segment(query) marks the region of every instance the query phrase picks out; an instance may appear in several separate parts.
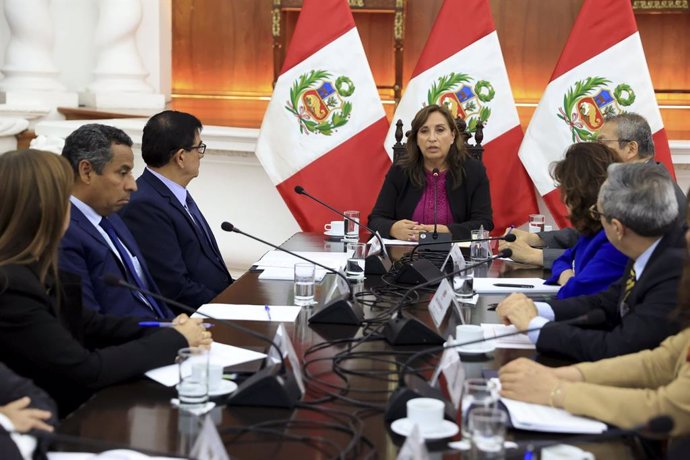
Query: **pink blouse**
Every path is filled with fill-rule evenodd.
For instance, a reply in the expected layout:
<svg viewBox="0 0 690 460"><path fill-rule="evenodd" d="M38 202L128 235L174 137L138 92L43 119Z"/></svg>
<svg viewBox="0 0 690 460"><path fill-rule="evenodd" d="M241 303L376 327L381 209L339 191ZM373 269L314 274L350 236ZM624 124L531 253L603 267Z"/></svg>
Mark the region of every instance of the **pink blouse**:
<svg viewBox="0 0 690 460"><path fill-rule="evenodd" d="M434 184L437 188L437 224L448 225L454 222L446 189L446 185L447 171L440 172L438 177L434 178L432 172L425 170L426 180L426 185L421 198L414 211L412 216L412 220L425 225L433 225L434 221Z"/></svg>

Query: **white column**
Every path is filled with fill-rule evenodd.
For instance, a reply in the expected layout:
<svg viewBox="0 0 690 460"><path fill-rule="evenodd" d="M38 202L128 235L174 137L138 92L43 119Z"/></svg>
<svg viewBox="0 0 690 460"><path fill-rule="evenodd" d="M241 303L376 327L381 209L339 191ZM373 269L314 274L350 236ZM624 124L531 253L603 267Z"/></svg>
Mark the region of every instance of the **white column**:
<svg viewBox="0 0 690 460"><path fill-rule="evenodd" d="M17 149L17 141L15 136L28 128L29 124L28 120L21 118L16 118L4 117L0 119L0 154L9 151Z"/></svg>
<svg viewBox="0 0 690 460"><path fill-rule="evenodd" d="M160 109L165 106L165 97L161 94L156 94L146 80L149 73L143 64L136 40L136 34L142 19L142 9L141 0L99 0L99 18L96 30L95 42L97 50L96 64L93 73L94 79L84 96L84 103L100 108L139 108Z"/></svg>
<svg viewBox="0 0 690 460"><path fill-rule="evenodd" d="M5 62L0 69L5 77L0 82L0 101L13 106L31 107L40 106L49 109L56 106L78 106L77 93L68 93L58 79L59 72L53 61L53 22L50 15L49 0L4 0L4 11L11 35L5 54Z"/></svg>

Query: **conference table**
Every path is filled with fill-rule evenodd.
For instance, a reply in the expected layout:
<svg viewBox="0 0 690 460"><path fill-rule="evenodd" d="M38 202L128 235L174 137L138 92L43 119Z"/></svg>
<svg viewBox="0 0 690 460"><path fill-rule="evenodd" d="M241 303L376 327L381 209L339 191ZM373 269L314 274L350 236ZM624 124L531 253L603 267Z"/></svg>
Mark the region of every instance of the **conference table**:
<svg viewBox="0 0 690 460"><path fill-rule="evenodd" d="M371 340L359 341L364 332L356 326L308 323L309 309L305 307L295 322L283 323L298 355L304 359L307 392L299 406L293 409L225 406L221 399L210 413L230 457L242 459L310 459L333 458L343 451L343 458L369 458L394 459L405 439L395 434L384 420L384 411L389 396L398 386L397 371L410 354L423 348L419 346L392 346L370 334ZM106 388L99 392L62 422L57 432L63 435L79 437L82 441L75 443L64 441L57 445L59 450L96 451L119 448L132 448L159 455L187 456L199 430L199 418L172 407L170 400L176 396L175 390L144 378ZM249 270L215 298L214 303L292 305L292 281L260 281L258 272ZM495 369L522 355L549 365L561 365L565 362L536 355L535 350L497 349L488 355L461 356L467 377L479 377L488 369ZM627 439L576 445L592 452L599 458L642 458L637 443ZM342 251L342 244L324 240L321 234L297 233L281 245L286 249L296 251ZM213 328L214 341L266 352L267 342L222 325ZM495 313L486 308L504 296L481 296L476 306L465 306L455 311L471 324L499 322ZM545 272L538 267L515 269L519 266L509 261L495 260L485 272L488 277L544 277ZM573 436L510 430L508 437L516 441L547 440L567 442ZM448 439L426 443L434 458L463 458L462 452L448 448ZM431 296L429 292L421 296L420 301L404 311L434 328L426 306ZM280 323L273 322L243 321L241 325L273 338ZM321 300L331 291L334 275L327 275L316 288L316 299ZM367 291L383 284L380 276L367 276L365 281L356 286L356 291ZM430 376L439 353L421 365L415 364L423 375ZM385 315L383 309L364 306L366 317ZM225 372L250 372L257 362L229 369ZM401 257L410 247L392 247L392 257ZM451 331L455 324L443 324ZM460 440L459 434L449 440Z"/></svg>

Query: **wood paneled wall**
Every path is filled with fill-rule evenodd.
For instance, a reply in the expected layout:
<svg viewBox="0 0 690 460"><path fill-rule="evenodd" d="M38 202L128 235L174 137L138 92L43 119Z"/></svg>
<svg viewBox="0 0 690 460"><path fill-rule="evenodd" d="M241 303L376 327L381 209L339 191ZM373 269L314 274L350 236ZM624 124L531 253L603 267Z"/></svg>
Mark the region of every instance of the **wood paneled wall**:
<svg viewBox="0 0 690 460"><path fill-rule="evenodd" d="M259 127L271 91L273 75L272 0L175 0L173 14L173 82L174 106L184 110L203 111L199 114L206 123ZM533 103L539 100L568 36L583 0L491 0L492 10L513 90L517 102ZM690 14L636 14L638 24L655 88L667 90L690 90ZM376 80L380 84L391 84L393 80L393 37L392 16L385 14L367 14L359 12L354 15ZM404 83L409 79L443 0L407 0L403 76ZM682 121L690 115L690 110L662 110L667 127L674 137L690 138L690 128ZM659 94L660 103L690 105L690 94ZM296 20L297 13L288 13L282 23L289 36ZM520 108L523 124L530 119L532 108ZM232 102L238 97L248 99L240 102ZM390 98L390 94L382 93L383 98ZM392 106L387 106L388 112L392 114Z"/></svg>

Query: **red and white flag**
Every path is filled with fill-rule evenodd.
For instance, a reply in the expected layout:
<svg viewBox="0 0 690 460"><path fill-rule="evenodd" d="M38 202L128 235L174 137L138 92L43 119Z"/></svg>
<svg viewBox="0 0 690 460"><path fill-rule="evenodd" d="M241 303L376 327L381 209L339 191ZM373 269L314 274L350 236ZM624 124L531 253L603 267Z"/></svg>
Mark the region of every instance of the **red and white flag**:
<svg viewBox="0 0 690 460"><path fill-rule="evenodd" d="M407 128L419 109L429 104L445 104L455 116L461 116L473 132L479 119L485 123L483 160L490 182L495 232L502 232L506 227L527 222L529 214L538 212L533 186L518 157L518 151L523 135L488 0L444 0L420 58L395 113L393 120L401 119ZM393 125L389 131L385 146L391 150L395 142Z"/></svg>
<svg viewBox="0 0 690 460"><path fill-rule="evenodd" d="M294 192L295 185L301 185L310 193L340 210L359 210L363 223L371 210L391 162L382 144L389 125L368 63L347 0L305 0L278 79L260 130L256 154L303 231L323 231L324 223L337 219L335 213Z"/></svg>
<svg viewBox="0 0 690 460"><path fill-rule="evenodd" d="M674 174L669 145L657 103L630 0L585 0L549 83L529 125L520 149L520 158L559 226L568 225L567 212L561 201L559 192L549 174L549 164L562 159L568 146L576 142L594 140L607 115L623 112L635 112L646 118L650 125L654 140L657 160L663 162L670 172Z"/></svg>

